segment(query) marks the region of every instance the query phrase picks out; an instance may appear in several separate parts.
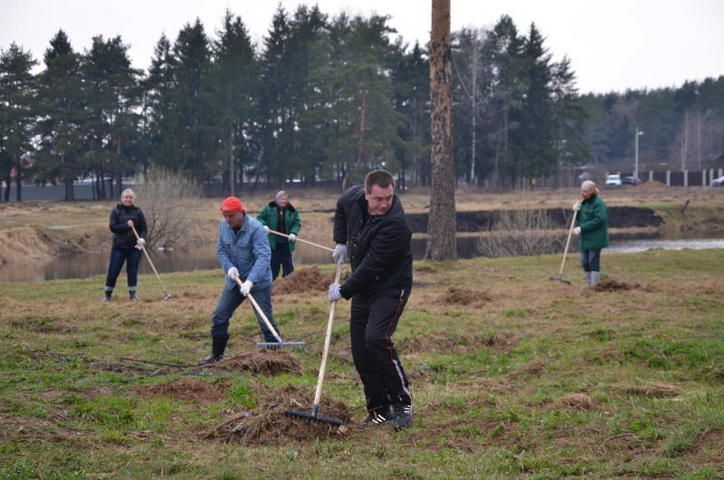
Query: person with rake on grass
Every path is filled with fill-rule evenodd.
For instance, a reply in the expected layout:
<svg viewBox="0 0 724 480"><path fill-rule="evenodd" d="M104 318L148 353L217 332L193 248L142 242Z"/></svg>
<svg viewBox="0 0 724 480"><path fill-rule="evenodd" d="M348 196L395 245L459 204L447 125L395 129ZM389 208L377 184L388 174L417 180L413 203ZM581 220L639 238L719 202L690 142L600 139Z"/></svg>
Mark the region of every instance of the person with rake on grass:
<svg viewBox="0 0 724 480"><path fill-rule="evenodd" d="M363 384L368 416L361 424L370 427L392 422L396 430L408 427L413 421L412 399L407 378L391 338L395 331L410 294L412 282L411 234L400 199L394 194L394 179L387 170L375 170L368 173L363 185L353 186L342 194L338 200L334 220L334 239L336 246L332 255L335 262L342 262L348 257L352 268L351 274L342 284L334 283L329 286L328 298L331 303L343 298L351 300L350 337L354 363Z"/></svg>
<svg viewBox="0 0 724 480"><path fill-rule="evenodd" d="M281 267L284 278L294 271L293 259L292 255L295 249L295 240L301 229L301 222L299 213L289 201L287 192L283 190L276 193L275 199L264 206L256 217L264 226L265 230L268 234L271 251L271 267L273 281L277 278Z"/></svg>
<svg viewBox="0 0 724 480"><path fill-rule="evenodd" d="M587 284L592 287L597 285L600 280L600 259L601 249L608 246L608 234L607 225L608 217L606 205L600 195L600 191L593 181L587 180L581 184L581 201L574 204L573 209L579 212L579 225L573 229L573 233L580 236L580 245L582 266L585 272Z"/></svg>
<svg viewBox="0 0 724 480"><path fill-rule="evenodd" d="M128 292L130 300L133 301L137 300L137 279L142 253L142 247L145 243L145 239L147 232L147 226L145 217L141 209L134 204L136 196L133 190L125 189L121 195L121 202L110 212L109 227L113 233L112 246L104 291L104 302L110 301L118 277L125 261L126 265ZM138 239L133 232L134 226L138 234Z"/></svg>
<svg viewBox="0 0 724 480"><path fill-rule="evenodd" d="M272 278L270 264L270 249L266 232L260 222L246 214L246 208L238 197L228 197L221 203L221 212L225 219L220 222L217 255L222 268L226 275L225 285L213 315L211 332L212 340L212 354L197 363L201 366L221 361L229 338L228 331L229 321L235 310L251 292L274 329L279 332L278 325L274 322L272 314L271 293ZM279 342L267 327L255 309L255 314L266 343ZM241 286L236 282L237 278L244 281Z"/></svg>

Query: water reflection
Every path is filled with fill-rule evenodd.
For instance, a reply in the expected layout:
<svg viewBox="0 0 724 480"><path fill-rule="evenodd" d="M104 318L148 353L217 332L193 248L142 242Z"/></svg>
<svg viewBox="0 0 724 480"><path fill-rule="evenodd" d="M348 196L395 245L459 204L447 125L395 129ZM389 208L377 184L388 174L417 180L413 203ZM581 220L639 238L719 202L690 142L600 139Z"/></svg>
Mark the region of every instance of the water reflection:
<svg viewBox="0 0 724 480"><path fill-rule="evenodd" d="M109 257L108 253L86 255L55 260L45 263L10 264L0 268L0 282L85 278L105 274ZM657 234L633 235L613 235L607 253L634 253L654 248L669 249L724 249L724 238L694 239L663 239ZM185 252L152 252L152 259L160 273L169 272L220 269L216 255L215 244L208 247ZM332 263L330 253L300 242L295 252L295 265ZM457 241L458 258L472 258L478 256L478 238L473 236L458 236ZM412 244L413 258L418 259L423 258L426 246L426 238L413 238ZM153 274L150 266L145 259L141 262L141 273ZM125 270L118 281L125 284Z"/></svg>

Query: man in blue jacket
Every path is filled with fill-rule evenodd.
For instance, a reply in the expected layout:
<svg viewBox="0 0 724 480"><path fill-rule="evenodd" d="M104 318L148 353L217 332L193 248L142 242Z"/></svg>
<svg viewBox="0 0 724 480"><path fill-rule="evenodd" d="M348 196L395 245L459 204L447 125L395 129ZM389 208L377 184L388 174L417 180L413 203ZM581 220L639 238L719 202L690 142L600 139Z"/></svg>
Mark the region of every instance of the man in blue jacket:
<svg viewBox="0 0 724 480"><path fill-rule="evenodd" d="M228 332L229 320L238 306L244 301L245 297L251 293L275 329L279 330L272 316L271 293L272 279L270 265L270 248L266 233L261 223L246 214L246 210L241 200L236 197L228 197L222 202L221 209L224 219L220 224L217 255L226 277L225 285L214 313L211 331L212 339L212 354L198 363L204 365L217 362L222 359L229 337ZM264 336L265 342L277 342L275 338L255 311L259 325ZM237 277L244 281L240 287L235 280Z"/></svg>
<svg viewBox="0 0 724 480"><path fill-rule="evenodd" d="M352 187L342 194L338 201L334 221L334 240L336 244L333 255L335 262L342 262L348 256L353 271L343 284L330 284L328 297L330 302L351 298L350 338L354 363L363 383L368 413L362 425L372 427L392 421L396 430L408 427L413 421L412 399L407 378L392 341L392 337L410 294L412 283L411 235L400 200L394 193L394 179L387 170L374 170L366 176L364 184Z"/></svg>

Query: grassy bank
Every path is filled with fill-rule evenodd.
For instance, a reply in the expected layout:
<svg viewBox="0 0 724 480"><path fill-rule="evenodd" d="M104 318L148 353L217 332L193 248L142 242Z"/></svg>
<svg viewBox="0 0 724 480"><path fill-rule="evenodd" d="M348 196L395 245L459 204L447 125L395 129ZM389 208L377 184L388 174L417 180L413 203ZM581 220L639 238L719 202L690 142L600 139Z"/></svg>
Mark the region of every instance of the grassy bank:
<svg viewBox="0 0 724 480"><path fill-rule="evenodd" d="M108 215L115 202L86 202L66 203L30 202L21 204L0 204L0 264L32 261L49 261L56 258L92 252L106 252L110 247L110 234L107 227ZM695 234L703 236L716 235L724 229L724 188L669 188L655 184L637 187L607 190L603 194L608 206L652 207L666 222L659 228L668 235ZM456 207L459 212L465 212L520 209L548 209L569 208L578 197L577 189L547 190L490 194L461 189L456 192ZM309 191L292 192L291 202L302 212L303 238L318 243L329 244L332 234L331 219L337 196L334 192ZM220 199L202 199L187 204L183 209L183 215L192 219L192 227L185 229L182 239L188 249L215 243L219 219L218 208ZM413 214L427 213L429 209L429 192L423 190L403 193L402 198L407 212ZM269 199L269 194L255 194L242 197L252 213L258 212ZM139 205L143 208L143 198L139 197Z"/></svg>
<svg viewBox="0 0 724 480"><path fill-rule="evenodd" d="M238 368L206 370L171 367L167 363L190 364L207 354L209 318L222 284L220 271L165 275L173 299L164 303L154 277L141 277L142 302L131 303L121 298L101 304L102 279L0 285L0 478L486 478L720 478L724 472L722 398L724 343L724 251L705 251L655 251L633 255L604 255L603 266L609 277L601 292L583 288L575 261L566 269L575 283L571 287L549 281L547 276L558 271L559 256L415 264L416 286L395 338L412 385L417 412L414 426L407 431L347 429L346 433L306 439L267 435L244 442L231 436L207 435L229 419L295 397L305 406L314 388L327 310L324 290L333 273L329 269L300 271L304 279L276 287L274 301L275 315L288 339L306 339L309 350L278 356L299 365L275 375ZM330 369L323 397L343 403L355 420L363 418L363 400L350 357L346 301L338 309ZM258 331L248 306L242 305L232 322L229 355L255 354L253 343Z"/></svg>

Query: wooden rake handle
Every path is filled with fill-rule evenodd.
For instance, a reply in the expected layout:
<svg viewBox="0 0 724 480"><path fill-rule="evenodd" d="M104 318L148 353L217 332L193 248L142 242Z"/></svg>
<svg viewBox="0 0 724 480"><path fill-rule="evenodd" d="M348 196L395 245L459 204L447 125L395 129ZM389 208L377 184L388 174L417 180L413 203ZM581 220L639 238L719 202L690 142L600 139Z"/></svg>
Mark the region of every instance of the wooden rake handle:
<svg viewBox="0 0 724 480"><path fill-rule="evenodd" d="M574 210L574 214L571 223L566 243L559 273L559 277L562 276L564 268L571 239L575 224L576 218L579 210Z"/></svg>
<svg viewBox="0 0 724 480"><path fill-rule="evenodd" d="M278 342L282 344L282 339L269 320L252 295L250 293L245 296L249 299L258 315L260 316L267 327ZM241 279L237 275L234 279L241 290L242 283Z"/></svg>
<svg viewBox="0 0 724 480"><path fill-rule="evenodd" d="M336 302L332 302L330 306L330 310L328 319L323 352L316 389L313 404L313 411L317 411L321 397L323 382L326 370L327 360L330 345L335 313L335 308ZM334 283L339 283L341 276L342 263L337 263Z"/></svg>
<svg viewBox="0 0 724 480"><path fill-rule="evenodd" d="M302 242L331 252L335 249L319 244L297 237L296 236L294 241ZM269 233L270 233L283 237L290 239L290 235L273 230L269 229Z"/></svg>
<svg viewBox="0 0 724 480"><path fill-rule="evenodd" d="M145 247L145 245L141 245L141 248L145 255L156 277L161 285L165 295L168 295L168 292L158 272ZM135 228L135 226L131 225L131 228L137 240L140 238Z"/></svg>

